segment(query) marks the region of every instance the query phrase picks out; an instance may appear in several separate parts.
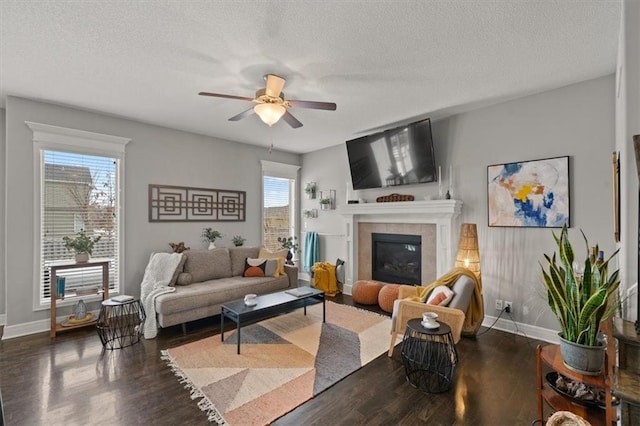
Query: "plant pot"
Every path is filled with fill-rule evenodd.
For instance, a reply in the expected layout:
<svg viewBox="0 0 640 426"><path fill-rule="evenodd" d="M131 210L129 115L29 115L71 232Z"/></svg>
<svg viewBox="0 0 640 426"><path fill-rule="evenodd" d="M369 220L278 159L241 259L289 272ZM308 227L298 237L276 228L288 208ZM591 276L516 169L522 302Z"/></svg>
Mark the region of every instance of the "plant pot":
<svg viewBox="0 0 640 426"><path fill-rule="evenodd" d="M321 210L329 210L331 208L331 204L327 203L322 203L321 206Z"/></svg>
<svg viewBox="0 0 640 426"><path fill-rule="evenodd" d="M76 253L75 255L75 259L76 263L87 263L89 260L89 254L87 253Z"/></svg>
<svg viewBox="0 0 640 426"><path fill-rule="evenodd" d="M604 364L605 352L606 347L601 344L598 346L589 346L576 343L565 340L560 333L560 350L563 361L566 367L581 374L588 375L598 375L602 370Z"/></svg>
<svg viewBox="0 0 640 426"><path fill-rule="evenodd" d="M214 242L210 242L208 246L208 249L211 250L217 247L215 246Z"/></svg>

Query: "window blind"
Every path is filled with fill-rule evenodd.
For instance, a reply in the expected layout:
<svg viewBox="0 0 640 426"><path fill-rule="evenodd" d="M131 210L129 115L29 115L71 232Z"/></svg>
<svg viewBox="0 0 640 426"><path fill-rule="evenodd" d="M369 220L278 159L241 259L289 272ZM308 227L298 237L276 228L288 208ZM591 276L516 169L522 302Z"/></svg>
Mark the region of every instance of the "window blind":
<svg viewBox="0 0 640 426"><path fill-rule="evenodd" d="M278 241L278 237L285 238L296 235L296 222L295 218L296 204L296 182L300 166L270 161L262 160L262 208L263 244L270 250L277 250L282 246Z"/></svg>
<svg viewBox="0 0 640 426"><path fill-rule="evenodd" d="M100 238L94 246L91 260L109 260L109 291L119 291L119 210L119 159L106 156L90 155L81 153L42 149L40 157L41 177L40 224L40 285L39 298L41 304L47 303L51 298L50 265L74 262L74 253L67 250L63 240L65 236L74 237L82 230L91 238ZM89 267L60 272L66 279L66 292L72 292L79 289L89 289L102 286L101 268Z"/></svg>

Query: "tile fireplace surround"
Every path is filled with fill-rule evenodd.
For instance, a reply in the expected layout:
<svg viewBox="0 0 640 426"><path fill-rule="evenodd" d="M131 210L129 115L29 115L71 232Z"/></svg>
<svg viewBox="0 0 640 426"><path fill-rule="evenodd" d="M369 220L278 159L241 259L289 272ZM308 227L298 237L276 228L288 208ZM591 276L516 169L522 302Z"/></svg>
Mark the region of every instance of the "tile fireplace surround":
<svg viewBox="0 0 640 426"><path fill-rule="evenodd" d="M423 262L427 262L423 270L423 281L430 281L445 273L453 267L455 259L455 252L459 230L458 218L462 210L462 200L432 200L425 201L353 204L341 206L338 212L345 218L347 253L347 274L344 292L350 295L353 283L359 279L370 279L370 264L371 260L370 233L375 232L414 234L422 236L423 253L435 245L435 259L423 254ZM435 263L435 275L433 271L433 263ZM359 238L359 232L364 234ZM435 240L433 236L435 230Z"/></svg>

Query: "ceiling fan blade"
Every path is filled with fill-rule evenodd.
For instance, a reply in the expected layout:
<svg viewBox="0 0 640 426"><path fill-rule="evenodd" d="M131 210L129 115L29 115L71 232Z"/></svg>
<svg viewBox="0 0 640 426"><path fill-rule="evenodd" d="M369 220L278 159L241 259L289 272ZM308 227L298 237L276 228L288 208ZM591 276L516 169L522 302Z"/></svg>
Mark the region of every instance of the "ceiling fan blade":
<svg viewBox="0 0 640 426"><path fill-rule="evenodd" d="M254 111L253 107L250 108L228 119L228 121L238 121L254 113Z"/></svg>
<svg viewBox="0 0 640 426"><path fill-rule="evenodd" d="M287 100L286 103L291 107L305 108L325 110L332 110L332 111L336 110L337 106L335 103L323 102L310 101L292 100Z"/></svg>
<svg viewBox="0 0 640 426"><path fill-rule="evenodd" d="M286 80L278 76L269 73L266 77L266 86L265 93L269 96L275 97L275 98L279 97L282 90L286 81Z"/></svg>
<svg viewBox="0 0 640 426"><path fill-rule="evenodd" d="M219 97L220 98L235 99L249 101L253 101L254 99L252 98L239 96L222 94L206 92L199 92L198 94L201 96Z"/></svg>
<svg viewBox="0 0 640 426"><path fill-rule="evenodd" d="M282 117L292 128L298 128L303 126L303 125L300 121L287 111L286 111Z"/></svg>

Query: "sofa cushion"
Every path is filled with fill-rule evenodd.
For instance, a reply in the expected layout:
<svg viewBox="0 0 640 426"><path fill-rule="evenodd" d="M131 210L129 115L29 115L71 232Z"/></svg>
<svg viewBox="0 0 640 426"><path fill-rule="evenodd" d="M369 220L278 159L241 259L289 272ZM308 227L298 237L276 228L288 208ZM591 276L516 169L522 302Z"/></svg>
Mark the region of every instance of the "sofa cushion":
<svg viewBox="0 0 640 426"><path fill-rule="evenodd" d="M287 277L272 278L266 277L233 277L202 282L196 282L187 286L177 286L175 292L161 295L156 299L156 310L159 315L169 315L179 312L196 310L203 307L209 307L214 310L208 315L215 315L220 313L219 304L242 298L249 293L264 294L288 288L289 282Z"/></svg>
<svg viewBox="0 0 640 426"><path fill-rule="evenodd" d="M447 306L454 296L454 292L446 286L439 286L434 288L427 300L426 303L432 305Z"/></svg>
<svg viewBox="0 0 640 426"><path fill-rule="evenodd" d="M257 259L247 258L245 261L245 267L243 277L265 277L265 272L267 261L266 259Z"/></svg>
<svg viewBox="0 0 640 426"><path fill-rule="evenodd" d="M232 276L242 276L244 271L245 263L246 258L258 258L260 247L233 247L228 249L230 254L231 262L231 266Z"/></svg>
<svg viewBox="0 0 640 426"><path fill-rule="evenodd" d="M184 266L184 272L191 273L193 282L200 282L215 279L231 277L231 262L229 252L227 248L215 248L211 250L189 250L185 252L187 259Z"/></svg>
<svg viewBox="0 0 640 426"><path fill-rule="evenodd" d="M181 253L181 259L175 271L171 281L168 285L173 286L177 284L177 282L179 275L183 272L184 264L185 264L187 259L185 254Z"/></svg>
<svg viewBox="0 0 640 426"><path fill-rule="evenodd" d="M283 249L273 252L264 247L261 247L259 253L258 257L268 259L278 259L278 268L275 276L280 276L285 275L284 262L289 251L287 248Z"/></svg>
<svg viewBox="0 0 640 426"><path fill-rule="evenodd" d="M176 285L188 285L192 283L193 281L193 276L189 273L183 272L179 274L177 278Z"/></svg>

